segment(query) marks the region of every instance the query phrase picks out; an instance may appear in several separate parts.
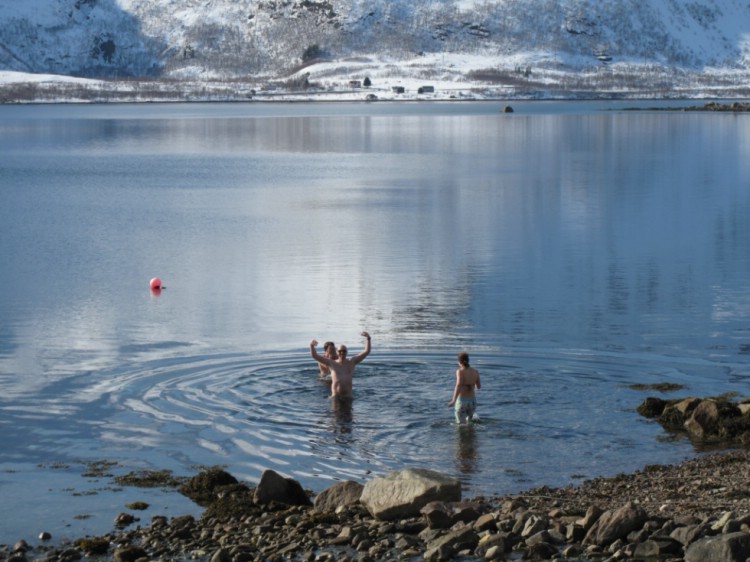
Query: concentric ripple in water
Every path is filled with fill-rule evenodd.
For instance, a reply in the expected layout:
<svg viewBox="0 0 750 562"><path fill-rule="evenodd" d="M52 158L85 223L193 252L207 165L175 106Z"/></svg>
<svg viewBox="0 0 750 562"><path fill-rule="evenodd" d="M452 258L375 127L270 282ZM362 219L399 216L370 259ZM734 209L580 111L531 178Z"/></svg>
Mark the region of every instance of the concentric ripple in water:
<svg viewBox="0 0 750 562"><path fill-rule="evenodd" d="M710 385L712 370L717 378L726 376L721 365L675 364L673 359L564 352L544 352L474 354L471 361L481 372L483 384L478 396L480 422L469 429L456 427L448 402L453 390L455 366L452 356L429 353L404 354L378 351L359 366L355 376L355 399L349 405L330 399L330 385L319 378L317 368L307 355L197 355L134 365L117 371L84 375L66 396L54 396L56 415L70 418L65 435L54 435L55 451L84 451L104 458L133 456L158 468L172 468L184 473L198 466L223 465L237 475L255 482L266 467L296 478L312 490L323 490L331 480L351 479L364 482L369 476L405 466L424 466L451 473L462 480L466 495L506 493L534 483L564 484L576 479L638 467L658 459L670 462L691 452L687 442L664 444L660 427L639 417L635 409L647 394L629 387L635 383L672 382L700 391L700 385Z"/></svg>

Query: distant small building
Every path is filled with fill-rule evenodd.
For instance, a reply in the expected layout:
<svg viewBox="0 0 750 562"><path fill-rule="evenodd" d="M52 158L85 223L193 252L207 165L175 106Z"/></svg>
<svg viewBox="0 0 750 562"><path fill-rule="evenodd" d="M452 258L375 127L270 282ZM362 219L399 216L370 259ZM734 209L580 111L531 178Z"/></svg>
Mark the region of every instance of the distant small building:
<svg viewBox="0 0 750 562"><path fill-rule="evenodd" d="M392 92L396 94L401 94L405 93L405 87L401 86L393 86L392 88Z"/></svg>
<svg viewBox="0 0 750 562"><path fill-rule="evenodd" d="M361 88L362 86L362 82L359 80L350 80L349 82L349 86L352 88Z"/></svg>
<svg viewBox="0 0 750 562"><path fill-rule="evenodd" d="M435 92L434 86L428 85L424 86L420 86L418 90L418 94L433 93Z"/></svg>

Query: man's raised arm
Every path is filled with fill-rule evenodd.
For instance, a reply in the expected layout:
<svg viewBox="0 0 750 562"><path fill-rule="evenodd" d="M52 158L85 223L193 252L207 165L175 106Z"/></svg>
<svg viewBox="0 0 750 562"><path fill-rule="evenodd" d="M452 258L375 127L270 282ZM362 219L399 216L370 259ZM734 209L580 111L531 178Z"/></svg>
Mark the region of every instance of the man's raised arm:
<svg viewBox="0 0 750 562"><path fill-rule="evenodd" d="M360 334L366 338L366 345L365 350L353 358L352 359L353 363L358 363L365 359L369 354L371 350L371 337L367 332L363 332Z"/></svg>
<svg viewBox="0 0 750 562"><path fill-rule="evenodd" d="M323 364L330 365L334 361L324 356L322 356L317 352L316 347L318 344L317 340L313 339L310 344L310 349L312 357L318 362Z"/></svg>

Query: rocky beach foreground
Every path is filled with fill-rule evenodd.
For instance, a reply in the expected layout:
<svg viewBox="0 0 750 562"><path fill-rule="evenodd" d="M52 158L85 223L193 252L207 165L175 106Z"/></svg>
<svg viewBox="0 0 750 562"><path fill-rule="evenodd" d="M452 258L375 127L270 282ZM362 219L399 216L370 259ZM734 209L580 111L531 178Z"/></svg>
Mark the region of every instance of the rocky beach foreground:
<svg viewBox="0 0 750 562"><path fill-rule="evenodd" d="M299 483L267 469L254 489L218 468L206 470L180 486L181 492L206 509L200 518L154 516L149 523L140 522L130 513L114 514L117 530L104 536L83 538L67 544L52 545L53 540L30 546L24 542L0 547L0 559L9 562L39 561L68 562L84 558L126 562L154 560L204 560L208 562L235 562L296 560L307 561L443 560L594 560L745 561L750 555L750 451L736 450L697 457L677 465L650 465L635 473L591 480L575 487L531 489L523 493L501 497L462 499L459 481L430 470L405 469L365 483L341 482L315 496L302 489Z"/></svg>

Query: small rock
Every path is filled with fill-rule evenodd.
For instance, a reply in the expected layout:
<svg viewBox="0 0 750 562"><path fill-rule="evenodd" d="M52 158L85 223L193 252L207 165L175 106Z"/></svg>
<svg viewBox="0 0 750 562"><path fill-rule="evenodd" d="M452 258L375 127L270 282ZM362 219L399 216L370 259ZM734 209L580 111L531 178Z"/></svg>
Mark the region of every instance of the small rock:
<svg viewBox="0 0 750 562"><path fill-rule="evenodd" d="M344 526L341 530L337 537L334 538L331 542L331 544L339 545L348 544L352 541L354 534L350 526Z"/></svg>
<svg viewBox="0 0 750 562"><path fill-rule="evenodd" d="M434 501L429 503L423 507L420 511L426 522L429 528L436 529L446 529L451 527L453 523L452 510L445 502Z"/></svg>
<svg viewBox="0 0 750 562"><path fill-rule="evenodd" d="M628 502L627 504L616 510L604 512L591 528L584 539L584 543L593 544L602 546L610 544L619 538L625 538L629 533L642 527L648 518L644 510L638 505L632 502Z"/></svg>
<svg viewBox="0 0 750 562"><path fill-rule="evenodd" d="M148 509L150 507L148 503L141 501L137 501L124 506L128 509L136 510L141 511Z"/></svg>
<svg viewBox="0 0 750 562"><path fill-rule="evenodd" d="M499 560L504 558L504 552L501 546L491 546L486 552L484 556L485 559L490 561L495 560Z"/></svg>
<svg viewBox="0 0 750 562"><path fill-rule="evenodd" d="M475 549L479 542L479 538L475 531L469 527L465 527L461 529L444 535L428 545L428 549L435 549L445 545L449 546L452 551L459 552L462 550L471 550Z"/></svg>
<svg viewBox="0 0 750 562"><path fill-rule="evenodd" d="M479 532L496 529L496 520L495 515L491 513L486 514L482 515L474 521L474 528Z"/></svg>
<svg viewBox="0 0 750 562"><path fill-rule="evenodd" d="M535 515L531 515L527 520L521 533L521 537L526 538L539 533L546 530L548 525L546 518L539 516Z"/></svg>
<svg viewBox="0 0 750 562"><path fill-rule="evenodd" d="M74 562L82 559L83 557L82 553L77 549L71 548L65 550L61 553L59 558L61 562Z"/></svg>
<svg viewBox="0 0 750 562"><path fill-rule="evenodd" d="M146 551L142 548L135 546L124 546L116 549L114 553L115 562L134 562L140 558L148 557Z"/></svg>
<svg viewBox="0 0 750 562"><path fill-rule="evenodd" d="M639 558L657 558L672 555L676 555L681 554L682 546L677 540L667 537L654 537L636 545L634 552L634 557Z"/></svg>
<svg viewBox="0 0 750 562"><path fill-rule="evenodd" d="M232 558L228 550L224 548L221 548L215 552L211 557L209 562L231 562Z"/></svg>
<svg viewBox="0 0 750 562"><path fill-rule="evenodd" d="M565 539L570 543L579 542L583 540L586 534L586 530L583 526L576 524L569 524L566 529Z"/></svg>
<svg viewBox="0 0 750 562"><path fill-rule="evenodd" d="M136 519L132 514L124 513L120 513L114 520L116 526L121 528L126 527L132 524Z"/></svg>
<svg viewBox="0 0 750 562"><path fill-rule="evenodd" d="M583 552L582 547L578 544L573 544L563 549L562 554L565 558L575 558L579 557Z"/></svg>
<svg viewBox="0 0 750 562"><path fill-rule="evenodd" d="M714 523L711 527L711 530L715 532L721 532L725 525L734 517L734 513L732 511L723 513L719 520Z"/></svg>
<svg viewBox="0 0 750 562"><path fill-rule="evenodd" d="M539 542L528 546L524 553L524 559L529 560L548 560L558 554L558 549L553 545L543 542Z"/></svg>
<svg viewBox="0 0 750 562"><path fill-rule="evenodd" d="M663 399L655 397L647 397L641 405L637 409L638 413L647 418L657 418L662 415L663 412L668 403Z"/></svg>
<svg viewBox="0 0 750 562"><path fill-rule="evenodd" d="M593 505L588 508L584 517L576 521L576 525L582 528L587 532L599 518L603 514L603 510L597 506Z"/></svg>

